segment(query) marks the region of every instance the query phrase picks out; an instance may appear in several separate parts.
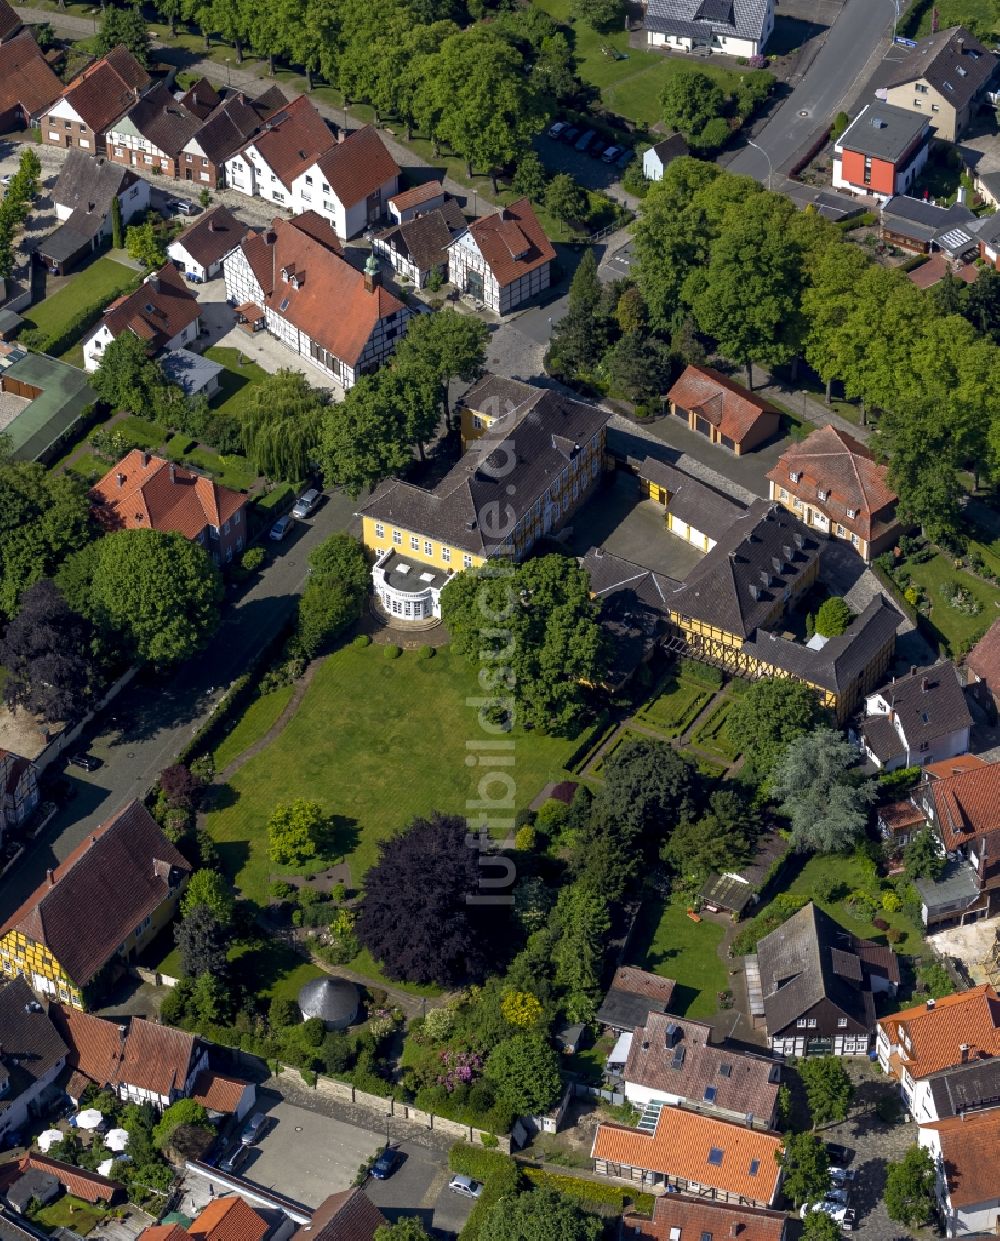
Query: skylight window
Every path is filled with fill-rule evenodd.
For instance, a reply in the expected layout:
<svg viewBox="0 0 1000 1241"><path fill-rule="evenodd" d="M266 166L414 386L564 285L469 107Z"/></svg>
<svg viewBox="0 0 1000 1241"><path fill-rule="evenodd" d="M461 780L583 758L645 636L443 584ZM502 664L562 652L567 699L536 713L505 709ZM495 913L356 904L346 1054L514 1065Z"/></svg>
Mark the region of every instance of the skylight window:
<svg viewBox="0 0 1000 1241"><path fill-rule="evenodd" d="M710 1085L704 1089L704 1101L711 1103L715 1102L717 1094L717 1087Z"/></svg>
<svg viewBox="0 0 1000 1241"><path fill-rule="evenodd" d="M718 1167L722 1166L724 1155L724 1150L713 1146L708 1153L707 1161L710 1165Z"/></svg>
<svg viewBox="0 0 1000 1241"><path fill-rule="evenodd" d="M760 1167L760 1161L756 1159L750 1160L749 1171L749 1176L755 1176L758 1174Z"/></svg>
<svg viewBox="0 0 1000 1241"><path fill-rule="evenodd" d="M280 304L279 309L282 312L286 310L289 304L289 298L285 297Z"/></svg>
<svg viewBox="0 0 1000 1241"><path fill-rule="evenodd" d="M728 1063L723 1063L719 1068L719 1074L725 1078L730 1078L732 1074L732 1065Z"/></svg>

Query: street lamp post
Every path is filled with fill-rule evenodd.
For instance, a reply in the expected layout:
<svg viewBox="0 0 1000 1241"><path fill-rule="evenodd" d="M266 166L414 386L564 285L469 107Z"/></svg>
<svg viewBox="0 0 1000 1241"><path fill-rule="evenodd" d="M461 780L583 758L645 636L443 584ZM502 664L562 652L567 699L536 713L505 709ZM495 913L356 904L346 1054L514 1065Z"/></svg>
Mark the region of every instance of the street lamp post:
<svg viewBox="0 0 1000 1241"><path fill-rule="evenodd" d="M227 69L227 87L231 85L231 58L227 57L225 61Z"/></svg>
<svg viewBox="0 0 1000 1241"><path fill-rule="evenodd" d="M92 18L94 33L97 34L97 15L99 11L96 7L90 10L90 14Z"/></svg>
<svg viewBox="0 0 1000 1241"><path fill-rule="evenodd" d="M759 151L767 159L768 166L767 189L772 190L771 181L773 170L771 160L765 149L748 138L747 145Z"/></svg>
<svg viewBox="0 0 1000 1241"><path fill-rule="evenodd" d="M392 1115L392 1112L385 1112L385 1119L386 1143L387 1148L390 1144L390 1130L389 1126Z"/></svg>

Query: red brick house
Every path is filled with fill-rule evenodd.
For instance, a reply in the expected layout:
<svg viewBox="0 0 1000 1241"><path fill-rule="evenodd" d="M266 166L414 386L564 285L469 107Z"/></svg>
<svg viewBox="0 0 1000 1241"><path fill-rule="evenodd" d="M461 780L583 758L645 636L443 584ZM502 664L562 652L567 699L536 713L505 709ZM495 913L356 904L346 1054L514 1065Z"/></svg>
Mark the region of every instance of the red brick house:
<svg viewBox="0 0 1000 1241"><path fill-rule="evenodd" d="M833 162L832 185L836 188L876 198L883 202L897 194L905 194L912 188L928 157L930 120L918 113L877 101L866 105L836 142Z"/></svg>
<svg viewBox="0 0 1000 1241"><path fill-rule="evenodd" d="M247 536L246 495L222 486L208 478L139 449L134 449L113 467L90 491L95 519L107 529L149 529L179 533L203 546L217 565L228 564L245 546Z"/></svg>
<svg viewBox="0 0 1000 1241"><path fill-rule="evenodd" d="M28 127L34 119L44 113L62 93L62 84L49 66L30 32L24 31L0 45L0 125L5 132L21 127Z"/></svg>
<svg viewBox="0 0 1000 1241"><path fill-rule="evenodd" d="M93 155L106 155L106 136L111 126L128 111L152 85L148 74L124 46L119 46L83 70L66 88L62 95L40 119L41 139L44 144L67 148L75 146Z"/></svg>
<svg viewBox="0 0 1000 1241"><path fill-rule="evenodd" d="M780 415L772 405L713 369L689 365L666 395L671 414L685 421L690 429L739 456L757 447L777 433L780 425Z"/></svg>

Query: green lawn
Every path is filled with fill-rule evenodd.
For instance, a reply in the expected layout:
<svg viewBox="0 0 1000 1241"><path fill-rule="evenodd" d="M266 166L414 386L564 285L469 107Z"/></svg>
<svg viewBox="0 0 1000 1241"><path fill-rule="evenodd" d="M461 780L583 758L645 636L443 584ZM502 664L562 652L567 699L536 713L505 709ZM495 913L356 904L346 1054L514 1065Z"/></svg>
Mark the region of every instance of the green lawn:
<svg viewBox="0 0 1000 1241"><path fill-rule="evenodd" d="M681 675L670 672L661 684L656 696L639 711L637 717L641 722L671 738L681 735L711 699L713 691Z"/></svg>
<svg viewBox="0 0 1000 1241"><path fill-rule="evenodd" d="M696 923L686 916L686 905L669 901L647 899L634 929L630 957L632 964L677 981L670 1009L679 1015L700 1018L714 1014L719 1008L718 994L728 988L727 967L717 953L725 933L722 925L706 920Z"/></svg>
<svg viewBox="0 0 1000 1241"><path fill-rule="evenodd" d="M240 491L248 491L257 480L258 474L246 457L240 454L222 455L202 445L180 455L178 459L181 464L187 465L211 476L218 484ZM169 443L166 448L166 456L172 457Z"/></svg>
<svg viewBox="0 0 1000 1241"><path fill-rule="evenodd" d="M89 483L95 482L105 475L109 468L108 463L100 459L92 452L85 452L70 464L65 467L67 471L82 478Z"/></svg>
<svg viewBox="0 0 1000 1241"><path fill-rule="evenodd" d="M274 868L268 859L265 834L268 817L276 803L296 797L317 798L333 817L336 837L330 856L347 856L355 885L376 858L378 841L395 833L415 816L435 810L465 814L477 794L478 772L466 766L466 742L487 740L467 699L482 697L475 669L446 647L427 661L408 651L395 661L385 658L381 645L364 648L349 646L334 653L321 666L294 717L273 744L250 760L223 790L217 807L206 816L206 828L219 845L223 866L248 897L263 901ZM515 808L525 808L547 782L565 777L565 762L575 749L575 741L515 731L514 767L506 769L516 780Z"/></svg>
<svg viewBox="0 0 1000 1241"><path fill-rule="evenodd" d="M168 437L168 432L166 428L152 421L138 416L130 415L116 423L113 430L122 434L133 447L149 450L159 449Z"/></svg>
<svg viewBox="0 0 1000 1241"><path fill-rule="evenodd" d="M729 696L723 698L691 738L691 744L710 753L718 755L729 762L735 761L739 756L739 751L729 735L728 720L733 704Z"/></svg>
<svg viewBox="0 0 1000 1241"><path fill-rule="evenodd" d="M204 351L204 356L226 368L225 373L220 376L220 392L211 400L212 407L220 413L239 416L242 412L250 384L265 377L266 373L257 363L247 360L240 362L240 351L234 348L214 346Z"/></svg>
<svg viewBox="0 0 1000 1241"><path fill-rule="evenodd" d="M846 898L854 891L865 886L865 872L854 857L838 855L815 855L810 857L787 889L790 893L806 895L847 929L856 935L885 943L885 935L858 909L848 903ZM895 946L897 951L913 955L920 952L923 946L923 938L920 929L900 911L889 913L883 911L877 915L902 932L902 938ZM816 900L817 885L821 890L827 884L834 885L832 899Z"/></svg>
<svg viewBox="0 0 1000 1241"><path fill-rule="evenodd" d="M263 737L276 722L291 698L295 687L288 685L256 698L250 703L232 731L227 735L214 752L213 759L216 771L221 772L226 766Z"/></svg>
<svg viewBox="0 0 1000 1241"><path fill-rule="evenodd" d="M954 567L943 554L939 553L920 565L906 560L903 567L915 583L923 587L931 607L929 620L951 653L959 653L977 635L990 625L1000 614L1000 589ZM970 615L951 606L947 598L941 591L942 586L955 582L970 592L981 605L981 609L976 615Z"/></svg>
<svg viewBox="0 0 1000 1241"><path fill-rule="evenodd" d="M939 15L938 29L943 30L958 24L980 23L984 30L1000 30L995 0L930 0L930 2L913 4L909 15L900 24L899 32L913 38L920 38L931 34L933 13L936 8Z"/></svg>
<svg viewBox="0 0 1000 1241"><path fill-rule="evenodd" d="M105 256L100 258L73 276L65 286L56 293L29 309L25 314L26 323L50 335L59 334L86 307L102 297L108 302L132 287L138 276L137 272Z"/></svg>
<svg viewBox="0 0 1000 1241"><path fill-rule="evenodd" d="M388 979L379 965L367 950L363 948L347 965L352 970L362 975L376 985L380 984L418 996L431 998L442 994L442 988L433 984L421 985Z"/></svg>
<svg viewBox="0 0 1000 1241"><path fill-rule="evenodd" d="M31 1219L47 1231L53 1231L59 1228L67 1228L84 1237L110 1213L106 1209L66 1194L47 1206L39 1208L31 1213Z"/></svg>

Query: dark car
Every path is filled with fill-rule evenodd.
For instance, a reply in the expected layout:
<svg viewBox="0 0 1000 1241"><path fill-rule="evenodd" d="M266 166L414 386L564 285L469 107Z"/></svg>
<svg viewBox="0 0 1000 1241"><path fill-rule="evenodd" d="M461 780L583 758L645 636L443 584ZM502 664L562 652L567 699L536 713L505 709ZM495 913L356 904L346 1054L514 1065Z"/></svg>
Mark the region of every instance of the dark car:
<svg viewBox="0 0 1000 1241"><path fill-rule="evenodd" d="M251 1153L249 1147L238 1145L218 1163L219 1170L225 1173L237 1174L247 1162Z"/></svg>
<svg viewBox="0 0 1000 1241"><path fill-rule="evenodd" d="M581 152L585 152L597 136L594 130L586 130L574 143L575 149Z"/></svg>
<svg viewBox="0 0 1000 1241"><path fill-rule="evenodd" d="M569 144L573 144L580 135L580 128L571 125L562 131L559 136L561 140Z"/></svg>
<svg viewBox="0 0 1000 1241"><path fill-rule="evenodd" d="M372 1166L371 1174L375 1179L382 1180L388 1179L396 1169L401 1159L400 1152L388 1145L380 1154Z"/></svg>
<svg viewBox="0 0 1000 1241"><path fill-rule="evenodd" d="M848 1165L852 1156L852 1152L844 1146L833 1142L826 1142L826 1150L831 1164L844 1168Z"/></svg>
<svg viewBox="0 0 1000 1241"><path fill-rule="evenodd" d="M69 759L70 766L71 765L88 772L93 772L102 766L102 760L93 755L86 753L78 753L73 755Z"/></svg>
<svg viewBox="0 0 1000 1241"><path fill-rule="evenodd" d="M267 1122L267 1115L261 1111L253 1114L243 1129L241 1136L241 1143L244 1147L255 1145L263 1135Z"/></svg>
<svg viewBox="0 0 1000 1241"><path fill-rule="evenodd" d="M624 151L617 159L615 162L617 167L624 169L635 157L635 152L629 149Z"/></svg>

